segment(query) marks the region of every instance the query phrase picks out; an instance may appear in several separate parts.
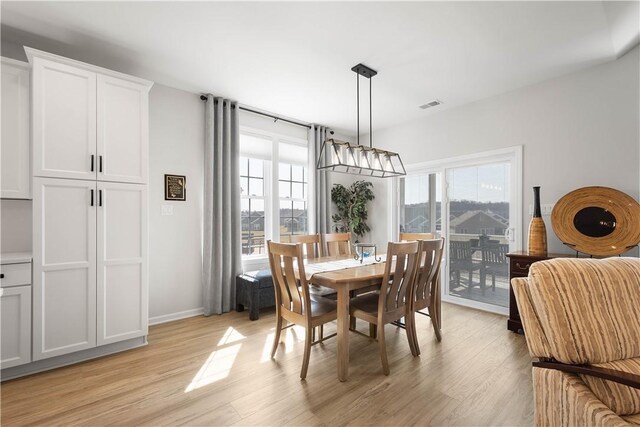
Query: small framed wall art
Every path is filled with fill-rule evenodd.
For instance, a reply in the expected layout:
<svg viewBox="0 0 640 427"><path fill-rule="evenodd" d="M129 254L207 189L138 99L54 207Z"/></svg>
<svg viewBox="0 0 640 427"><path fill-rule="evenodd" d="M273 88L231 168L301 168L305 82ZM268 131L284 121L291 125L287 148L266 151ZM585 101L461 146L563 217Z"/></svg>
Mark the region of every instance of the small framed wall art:
<svg viewBox="0 0 640 427"><path fill-rule="evenodd" d="M176 201L186 201L186 176L165 174L164 176L165 182L165 200Z"/></svg>

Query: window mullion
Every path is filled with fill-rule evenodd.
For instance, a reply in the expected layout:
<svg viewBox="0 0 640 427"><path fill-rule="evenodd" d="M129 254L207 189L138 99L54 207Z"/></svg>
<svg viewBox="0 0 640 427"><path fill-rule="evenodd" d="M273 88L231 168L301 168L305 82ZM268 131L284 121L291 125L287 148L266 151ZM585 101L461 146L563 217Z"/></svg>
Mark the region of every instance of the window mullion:
<svg viewBox="0 0 640 427"><path fill-rule="evenodd" d="M269 177L264 181L270 184L269 186L270 190L269 198L271 218L270 225L270 233L271 239L278 242L281 241L280 235L279 200L279 179L278 175L279 165L279 141L277 137L272 137L272 159L269 170Z"/></svg>

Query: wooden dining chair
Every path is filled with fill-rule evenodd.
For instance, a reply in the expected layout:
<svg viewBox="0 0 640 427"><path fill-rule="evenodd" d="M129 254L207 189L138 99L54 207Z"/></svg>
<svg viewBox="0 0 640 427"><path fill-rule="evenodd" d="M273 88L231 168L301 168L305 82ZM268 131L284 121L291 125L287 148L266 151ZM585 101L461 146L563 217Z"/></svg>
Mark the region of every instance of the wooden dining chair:
<svg viewBox="0 0 640 427"><path fill-rule="evenodd" d="M276 328L271 357L274 358L279 344L283 318L291 323L305 327L305 347L300 378L305 380L308 368L311 346L335 335L334 334L313 343L312 333L314 328L337 319L336 302L331 300L317 298L312 300L310 296L309 287L305 274L302 249L302 244L287 244L268 241L269 261L275 287L276 305ZM298 272L299 280L296 280L295 268Z"/></svg>
<svg viewBox="0 0 640 427"><path fill-rule="evenodd" d="M351 255L351 232L341 233L324 234L323 238L325 247L325 255L328 256Z"/></svg>
<svg viewBox="0 0 640 427"><path fill-rule="evenodd" d="M303 252L305 256L309 259L314 259L322 256L321 246L321 241L320 234L315 234L311 235L290 235L290 243L301 243L303 247Z"/></svg>
<svg viewBox="0 0 640 427"><path fill-rule="evenodd" d="M441 329L441 311L440 288L440 271L445 238L429 240L419 241L416 269L413 304L411 316L405 320L413 326L407 328L407 333L412 332L415 350L420 354L415 319L415 314L417 313L429 316L438 342L442 340ZM421 311L426 309L428 312Z"/></svg>
<svg viewBox="0 0 640 427"><path fill-rule="evenodd" d="M481 247L482 253L481 288L482 294L485 295L486 281L487 274L491 274L492 278L492 290L495 291L496 275L504 278L508 278L508 269L509 263L506 255L509 251L509 245L496 242L487 242Z"/></svg>
<svg viewBox="0 0 640 427"><path fill-rule="evenodd" d="M307 259L314 259L322 256L321 246L321 238L319 233L314 235L291 235L290 238L291 243L300 243L303 247L303 253ZM335 290L315 284L311 283L309 284L310 296L312 300L318 297L336 300L337 298L337 294ZM323 338L323 325L320 325L318 329L318 335L321 341ZM314 328L312 335L313 339L315 340L316 329Z"/></svg>
<svg viewBox="0 0 640 427"><path fill-rule="evenodd" d="M399 237L400 241L411 241L426 240L430 240L435 239L435 235L432 233L412 233L402 232L404 233L400 233Z"/></svg>
<svg viewBox="0 0 640 427"><path fill-rule="evenodd" d="M473 250L469 241L450 241L449 244L450 250L449 255L450 269L451 275L455 277L456 286L460 287L461 281L461 271L468 271L468 277L467 290L470 294L473 286L473 275L474 271L479 270L481 275L480 282L478 283L482 283L482 265L480 261L473 258Z"/></svg>
<svg viewBox="0 0 640 427"><path fill-rule="evenodd" d="M384 374L389 375L390 371L387 357L385 340L384 325L398 320L404 317L409 318L412 313L412 305L418 248L418 242L397 243L388 242L387 256L382 284L379 292L365 294L351 299L350 304L350 315L376 326L381 360ZM407 323L407 336L412 355L417 355L413 339L412 324Z"/></svg>

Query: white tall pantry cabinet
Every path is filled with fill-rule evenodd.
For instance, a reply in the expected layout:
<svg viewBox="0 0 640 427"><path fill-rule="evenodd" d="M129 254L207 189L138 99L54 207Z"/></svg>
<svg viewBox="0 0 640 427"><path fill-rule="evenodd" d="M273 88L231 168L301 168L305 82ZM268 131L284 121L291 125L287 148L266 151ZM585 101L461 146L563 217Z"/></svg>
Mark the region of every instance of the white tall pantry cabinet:
<svg viewBox="0 0 640 427"><path fill-rule="evenodd" d="M147 199L148 165L148 98L151 82L25 47L32 69L33 208L33 360L39 360L146 336L148 331L148 222Z"/></svg>

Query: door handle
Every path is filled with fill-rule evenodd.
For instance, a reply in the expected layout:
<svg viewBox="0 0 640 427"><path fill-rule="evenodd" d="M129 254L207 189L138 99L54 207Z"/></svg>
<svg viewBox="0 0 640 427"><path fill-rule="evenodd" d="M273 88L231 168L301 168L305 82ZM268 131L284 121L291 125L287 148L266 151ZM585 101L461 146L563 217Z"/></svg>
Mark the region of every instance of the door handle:
<svg viewBox="0 0 640 427"><path fill-rule="evenodd" d="M94 170L94 161L95 155L92 154L91 156L91 160L90 171L93 172Z"/></svg>
<svg viewBox="0 0 640 427"><path fill-rule="evenodd" d="M103 157L101 154L99 157L99 172L102 173L103 171Z"/></svg>
<svg viewBox="0 0 640 427"><path fill-rule="evenodd" d="M94 191L92 188L90 191L90 206L94 206Z"/></svg>
<svg viewBox="0 0 640 427"><path fill-rule="evenodd" d="M507 241L514 241L514 235L515 229L513 228L507 228L505 231L504 236Z"/></svg>
<svg viewBox="0 0 640 427"><path fill-rule="evenodd" d="M99 206L102 207L102 191L101 189L97 191L99 191Z"/></svg>

